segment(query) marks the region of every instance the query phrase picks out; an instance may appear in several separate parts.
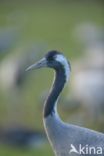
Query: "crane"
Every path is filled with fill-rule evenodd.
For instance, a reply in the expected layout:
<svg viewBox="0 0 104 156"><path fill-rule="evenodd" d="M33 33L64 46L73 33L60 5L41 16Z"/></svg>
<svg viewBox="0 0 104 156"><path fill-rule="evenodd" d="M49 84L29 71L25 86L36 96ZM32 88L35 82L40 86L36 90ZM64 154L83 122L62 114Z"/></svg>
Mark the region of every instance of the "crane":
<svg viewBox="0 0 104 156"><path fill-rule="evenodd" d="M83 155L83 152L81 151L73 153L71 149L71 153L70 150L73 146L75 150L73 152L76 151L80 150L79 147L80 146L86 147L87 149L92 147L96 148L96 154L95 151L91 153L87 152L89 151L87 150L83 151L85 152L87 151L86 156L98 156L98 154L97 152L103 152L99 154L102 156L104 156L104 134L99 132L82 127L66 123L63 122L59 116L58 112L57 111L57 102L60 94L63 89L65 84L68 80L70 76L71 70L70 64L69 62L63 54L55 50L52 50L47 53L44 58L41 59L41 60L34 64L28 67L26 70L27 71L34 69L42 68L43 67L47 67L51 68L55 70L55 75L54 82L52 86L51 90L47 99L45 102L44 106L43 117L43 121L46 133L49 141L51 145L56 156L72 156L72 154L74 154L74 156L78 156L79 153L81 156ZM97 151L97 147L101 148L99 149L101 150ZM89 150L90 152L92 151L90 150Z"/></svg>

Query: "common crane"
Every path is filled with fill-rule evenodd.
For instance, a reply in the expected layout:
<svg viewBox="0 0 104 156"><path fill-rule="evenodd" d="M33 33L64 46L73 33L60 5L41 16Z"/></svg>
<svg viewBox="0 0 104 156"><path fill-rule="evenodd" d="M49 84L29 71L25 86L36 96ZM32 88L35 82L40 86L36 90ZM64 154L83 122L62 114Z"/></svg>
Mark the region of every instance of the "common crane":
<svg viewBox="0 0 104 156"><path fill-rule="evenodd" d="M32 65L25 70L28 71L34 69L45 67L53 68L55 71L55 78L54 83L51 90L49 95L46 101L44 106L43 117L43 121L46 133L50 143L56 156L78 156L78 155L82 156L84 155L83 152L85 152L86 152L86 149L82 152L83 151L80 151L79 146L83 146L83 147L89 149L92 147L96 148L96 153L89 153L87 149L86 156L96 156L101 155L99 156L104 156L104 134L96 131L85 128L70 124L64 123L60 118L57 112L57 102L60 94L65 84L68 80L70 76L70 73L71 69L70 64L63 54L55 50L51 51L49 51L45 56L45 57L35 64ZM79 152L80 153L75 152L75 153L70 152L70 150L72 151L71 147L75 147L76 151L79 151ZM100 148L98 152L97 150L98 146Z"/></svg>

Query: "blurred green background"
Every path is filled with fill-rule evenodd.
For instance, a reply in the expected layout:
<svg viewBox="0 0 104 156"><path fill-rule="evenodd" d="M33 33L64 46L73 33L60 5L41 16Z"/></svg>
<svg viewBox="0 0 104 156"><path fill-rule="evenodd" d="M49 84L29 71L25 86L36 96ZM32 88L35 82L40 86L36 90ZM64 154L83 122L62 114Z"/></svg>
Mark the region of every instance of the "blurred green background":
<svg viewBox="0 0 104 156"><path fill-rule="evenodd" d="M83 24L89 25L93 25L99 29L103 29L104 23L104 8L103 1L98 0L81 0L77 1L73 0L52 0L37 1L29 0L17 0L1 0L0 3L0 128L0 137L3 138L3 134L5 136L4 130L8 131L8 129L27 129L31 130L44 132L42 120L42 113L43 103L46 96L49 90L53 77L53 72L48 69L36 71L25 73L25 68L29 65L41 58L48 50L56 49L63 52L69 59L72 64L83 56L83 52L86 48L85 43L81 42L79 36L82 35L83 37L83 31L79 31L80 33L76 33L77 27ZM91 122L89 118L88 119L88 114L84 115L85 120L82 123L83 115L86 111L84 108L77 106L75 110L72 105L69 109L70 102L70 98L72 94L72 90L73 86L69 87L66 87L62 94L62 98L60 100L59 112L63 120L88 127L93 129L102 131L104 130L104 126L102 126L103 118L101 123ZM34 156L32 155L45 156L43 155L52 156L53 154L51 148L47 141L39 147L29 148L19 148L12 146L5 145L1 138L0 145L0 156ZM73 64L72 66L72 77L69 84L71 84L73 77ZM68 106L68 111L64 108ZM66 103L64 107L64 102ZM67 102L64 100L67 99ZM77 114L78 116L74 115Z"/></svg>

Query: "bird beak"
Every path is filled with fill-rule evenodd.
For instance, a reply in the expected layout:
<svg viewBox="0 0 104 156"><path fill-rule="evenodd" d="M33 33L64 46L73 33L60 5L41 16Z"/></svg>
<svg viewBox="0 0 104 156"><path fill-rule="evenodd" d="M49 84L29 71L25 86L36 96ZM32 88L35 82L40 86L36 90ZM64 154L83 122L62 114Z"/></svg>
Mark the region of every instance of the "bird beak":
<svg viewBox="0 0 104 156"><path fill-rule="evenodd" d="M36 63L32 65L31 65L25 70L27 71L40 68L45 67L47 66L47 62L45 58L42 59Z"/></svg>

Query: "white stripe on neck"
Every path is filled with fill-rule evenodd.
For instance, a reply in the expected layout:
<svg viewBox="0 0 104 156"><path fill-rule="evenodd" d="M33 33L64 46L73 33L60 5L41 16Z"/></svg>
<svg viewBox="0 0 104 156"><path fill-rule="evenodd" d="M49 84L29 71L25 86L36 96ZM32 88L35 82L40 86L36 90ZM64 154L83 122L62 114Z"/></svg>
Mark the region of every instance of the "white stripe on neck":
<svg viewBox="0 0 104 156"><path fill-rule="evenodd" d="M55 56L55 60L61 63L63 66L65 70L66 81L68 81L70 73L70 68L69 64L67 60L63 55L59 54Z"/></svg>

